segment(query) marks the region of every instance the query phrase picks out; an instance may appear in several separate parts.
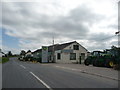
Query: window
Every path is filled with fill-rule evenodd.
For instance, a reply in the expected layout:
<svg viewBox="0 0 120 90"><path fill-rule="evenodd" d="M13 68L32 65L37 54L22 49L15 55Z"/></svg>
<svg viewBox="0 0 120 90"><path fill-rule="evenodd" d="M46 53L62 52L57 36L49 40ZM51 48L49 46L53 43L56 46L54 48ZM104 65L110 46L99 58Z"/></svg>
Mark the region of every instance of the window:
<svg viewBox="0 0 120 90"><path fill-rule="evenodd" d="M85 53L81 53L81 60L84 60L85 58Z"/></svg>
<svg viewBox="0 0 120 90"><path fill-rule="evenodd" d="M79 45L74 45L73 48L75 50L79 50Z"/></svg>
<svg viewBox="0 0 120 90"><path fill-rule="evenodd" d="M70 53L70 60L76 60L76 53Z"/></svg>
<svg viewBox="0 0 120 90"><path fill-rule="evenodd" d="M61 59L61 54L59 53L57 53L57 59L61 60L59 59Z"/></svg>

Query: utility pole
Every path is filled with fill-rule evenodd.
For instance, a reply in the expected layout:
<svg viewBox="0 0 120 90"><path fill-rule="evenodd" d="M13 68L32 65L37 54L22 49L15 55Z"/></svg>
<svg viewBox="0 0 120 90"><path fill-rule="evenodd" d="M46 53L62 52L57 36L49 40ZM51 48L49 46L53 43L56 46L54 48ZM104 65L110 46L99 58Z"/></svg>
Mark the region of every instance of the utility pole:
<svg viewBox="0 0 120 90"><path fill-rule="evenodd" d="M117 35L118 35L118 47L120 47L120 31L114 33Z"/></svg>
<svg viewBox="0 0 120 90"><path fill-rule="evenodd" d="M53 37L53 46L52 55L53 63L55 63L54 52L54 34Z"/></svg>
<svg viewBox="0 0 120 90"><path fill-rule="evenodd" d="M120 31L114 33L116 34L116 35L120 33Z"/></svg>

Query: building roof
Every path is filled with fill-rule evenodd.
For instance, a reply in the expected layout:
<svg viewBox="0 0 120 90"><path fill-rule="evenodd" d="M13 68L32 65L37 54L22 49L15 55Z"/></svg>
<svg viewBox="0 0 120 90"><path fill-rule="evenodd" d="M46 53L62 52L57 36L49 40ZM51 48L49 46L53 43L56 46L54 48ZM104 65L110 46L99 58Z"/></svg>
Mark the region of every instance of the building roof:
<svg viewBox="0 0 120 90"><path fill-rule="evenodd" d="M38 49L35 51L31 53L33 54L39 52L43 51L41 50L43 49Z"/></svg>
<svg viewBox="0 0 120 90"><path fill-rule="evenodd" d="M55 44L54 46L54 50L61 50L73 43L77 42L75 41L71 42L70 42L62 44ZM53 49L53 45L49 46L48 47L48 51L52 51Z"/></svg>
<svg viewBox="0 0 120 90"><path fill-rule="evenodd" d="M74 41L70 42L61 44L55 44L54 47L54 51L59 50L61 50L74 43L77 43L76 41ZM53 45L49 46L48 47L48 52L52 52L53 50ZM38 49L35 51L31 53L41 52L43 50L41 49ZM87 51L88 50L81 45L78 43L78 44L82 47Z"/></svg>

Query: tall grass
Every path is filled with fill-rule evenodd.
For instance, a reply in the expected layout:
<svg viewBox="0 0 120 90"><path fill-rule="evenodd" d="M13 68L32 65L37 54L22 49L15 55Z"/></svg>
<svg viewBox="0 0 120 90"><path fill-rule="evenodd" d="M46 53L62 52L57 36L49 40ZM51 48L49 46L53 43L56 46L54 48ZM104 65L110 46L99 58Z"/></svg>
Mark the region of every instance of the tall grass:
<svg viewBox="0 0 120 90"><path fill-rule="evenodd" d="M0 59L2 59L2 61L0 61L0 63L4 63L10 60L9 59L8 57L3 57L1 58L0 56Z"/></svg>

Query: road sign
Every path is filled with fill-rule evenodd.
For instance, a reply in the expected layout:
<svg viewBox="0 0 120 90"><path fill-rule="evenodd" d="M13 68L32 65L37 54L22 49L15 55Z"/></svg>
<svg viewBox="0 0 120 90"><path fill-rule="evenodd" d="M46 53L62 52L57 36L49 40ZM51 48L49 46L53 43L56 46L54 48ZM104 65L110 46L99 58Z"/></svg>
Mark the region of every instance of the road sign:
<svg viewBox="0 0 120 90"><path fill-rule="evenodd" d="M46 46L42 46L42 60L43 64L44 62L48 62L48 47Z"/></svg>
<svg viewBox="0 0 120 90"><path fill-rule="evenodd" d="M73 50L71 49L64 49L63 48L62 53L73 53Z"/></svg>

